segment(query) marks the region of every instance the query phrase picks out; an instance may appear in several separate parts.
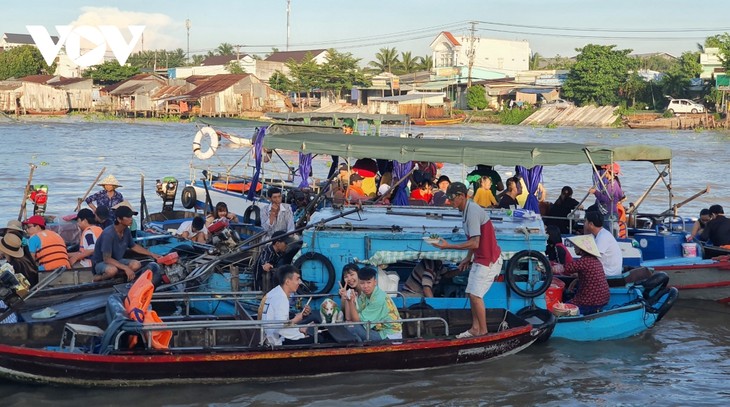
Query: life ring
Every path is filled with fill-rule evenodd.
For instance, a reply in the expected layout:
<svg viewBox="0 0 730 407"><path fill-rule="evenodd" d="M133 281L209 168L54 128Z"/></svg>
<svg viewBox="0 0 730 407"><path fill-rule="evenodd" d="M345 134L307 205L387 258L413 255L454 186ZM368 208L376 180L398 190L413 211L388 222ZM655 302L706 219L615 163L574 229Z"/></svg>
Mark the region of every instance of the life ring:
<svg viewBox="0 0 730 407"><path fill-rule="evenodd" d="M549 261L544 254L538 251L530 250L524 250L517 253L511 257L507 264L506 272L506 278L509 288L517 294L523 297L532 298L539 296L546 292L552 282L552 272ZM534 284L538 282L532 280L536 272L540 275L541 281L531 289L523 289L516 283L521 282L526 282ZM532 266L532 260L538 261L542 269L535 270ZM521 267L526 260L528 263L528 269L524 271Z"/></svg>
<svg viewBox="0 0 730 407"><path fill-rule="evenodd" d="M316 252L307 252L302 255L294 262L294 266L300 270L303 280L312 281L312 278L309 277L311 271L317 272L317 269L311 267L308 269L303 268L303 265L308 262L319 262L324 269L325 270L321 270L323 275L326 271L327 276L327 280L323 288L311 294L324 294L329 293L334 286L335 282L335 271L332 262L325 256Z"/></svg>
<svg viewBox="0 0 730 407"><path fill-rule="evenodd" d="M217 149L219 145L219 136L213 128L209 127L202 127L196 134L192 145L193 151L196 157L202 160L206 160L213 156ZM209 148L205 151L201 151L201 144L203 137L207 137L210 139Z"/></svg>
<svg viewBox="0 0 730 407"><path fill-rule="evenodd" d="M659 298L660 300L665 294L667 297L663 304L657 309L654 311L657 313L657 317L655 323L660 321L663 317L675 303L678 297L679 293L678 288L673 287L663 289Z"/></svg>
<svg viewBox="0 0 730 407"><path fill-rule="evenodd" d="M255 226L261 226L261 219L260 208L252 203L245 211L243 217L243 223L249 224L253 224ZM252 221L252 214L255 214L255 220Z"/></svg>
<svg viewBox="0 0 730 407"><path fill-rule="evenodd" d="M194 208L197 202L197 198L195 188L191 186L186 186L181 193L181 202L182 206L186 209L190 209Z"/></svg>

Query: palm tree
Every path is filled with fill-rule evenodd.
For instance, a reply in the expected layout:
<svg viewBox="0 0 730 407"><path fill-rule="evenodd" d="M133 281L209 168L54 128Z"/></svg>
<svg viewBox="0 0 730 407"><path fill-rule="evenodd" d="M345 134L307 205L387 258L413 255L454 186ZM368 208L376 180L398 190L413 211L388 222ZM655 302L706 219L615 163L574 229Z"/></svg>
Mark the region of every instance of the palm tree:
<svg viewBox="0 0 730 407"><path fill-rule="evenodd" d="M399 64L400 71L403 73L407 73L416 72L418 69L418 57L412 56L412 52L408 51L409 52L401 52L401 60Z"/></svg>
<svg viewBox="0 0 730 407"><path fill-rule="evenodd" d="M540 69L540 66L543 60L543 58L539 53L535 52L530 56L529 65L529 69L532 70L536 70Z"/></svg>
<svg viewBox="0 0 730 407"><path fill-rule="evenodd" d="M200 66L206 58L206 55L197 54L192 56L192 61L191 65L194 66Z"/></svg>
<svg viewBox="0 0 730 407"><path fill-rule="evenodd" d="M221 43L214 51L215 56L216 55L233 55L235 54L233 45L229 43Z"/></svg>
<svg viewBox="0 0 730 407"><path fill-rule="evenodd" d="M395 47L391 48L381 48L375 56L376 60L368 63L369 66L375 68L381 72L385 72L392 73L393 69L396 68L399 62L398 57L398 53Z"/></svg>
<svg viewBox="0 0 730 407"><path fill-rule="evenodd" d="M424 56L418 57L418 69L422 71L429 71L433 66L433 58L431 55L428 55Z"/></svg>

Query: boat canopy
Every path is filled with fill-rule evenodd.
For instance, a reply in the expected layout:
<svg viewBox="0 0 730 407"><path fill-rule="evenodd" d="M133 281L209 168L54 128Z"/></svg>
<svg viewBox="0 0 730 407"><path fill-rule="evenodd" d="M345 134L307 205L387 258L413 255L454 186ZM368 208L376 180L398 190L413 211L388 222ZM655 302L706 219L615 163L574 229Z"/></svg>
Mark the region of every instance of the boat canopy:
<svg viewBox="0 0 730 407"><path fill-rule="evenodd" d="M538 143L435 139L425 139L363 136L318 132L316 130L302 131L296 127L274 124L269 127L264 142L264 149L279 149L309 153L358 158L375 158L402 161L424 161L471 165L484 164L510 166L520 165L528 167L539 165L581 164L589 163L588 154L597 165L608 164L617 161L646 161L656 163L669 163L672 157L671 148L645 145L628 145L615 147L569 143Z"/></svg>

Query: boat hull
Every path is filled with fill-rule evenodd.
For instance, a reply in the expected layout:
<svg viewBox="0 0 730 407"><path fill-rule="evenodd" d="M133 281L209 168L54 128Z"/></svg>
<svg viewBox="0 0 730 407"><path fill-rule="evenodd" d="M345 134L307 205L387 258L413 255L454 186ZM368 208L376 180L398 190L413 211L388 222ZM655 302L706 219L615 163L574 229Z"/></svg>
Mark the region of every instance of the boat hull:
<svg viewBox="0 0 730 407"><path fill-rule="evenodd" d="M660 266L653 268L657 271L661 271L665 273L669 276L671 286L676 287L680 292L683 299L716 301L724 303L730 303L730 261L721 261L709 264L700 264L673 266Z"/></svg>

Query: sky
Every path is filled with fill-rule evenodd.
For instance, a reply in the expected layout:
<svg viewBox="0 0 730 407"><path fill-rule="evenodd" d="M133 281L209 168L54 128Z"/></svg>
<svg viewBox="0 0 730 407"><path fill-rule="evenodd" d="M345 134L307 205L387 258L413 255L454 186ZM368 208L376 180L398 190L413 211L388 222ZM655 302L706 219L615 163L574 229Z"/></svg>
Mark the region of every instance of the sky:
<svg viewBox="0 0 730 407"><path fill-rule="evenodd" d="M726 18L727 0L706 0L700 3L671 0L656 1L626 0L599 1L591 0L452 0L448 1L420 0L291 0L289 51L334 48L362 59L361 66L371 61L380 48L395 47L399 52L410 51L417 56L430 55L429 43L443 30L458 35L467 35L471 20L475 22L476 35L485 38L529 41L531 49L544 57L577 55L575 49L590 43L616 46L620 49L632 49L635 53L666 52L677 56L686 51L695 51L707 36L730 31L730 20ZM211 0L204 2L158 0L154 1L128 0L124 2L63 0L37 0L30 3L16 2L0 11L0 33L28 33L25 25L44 25L51 35L56 35L55 25L115 25L120 27L145 25L143 40L136 50L187 48L186 20L190 20L189 47L191 54L205 53L224 42L240 46L241 52L267 54L275 47L281 50L287 49L287 0Z"/></svg>

